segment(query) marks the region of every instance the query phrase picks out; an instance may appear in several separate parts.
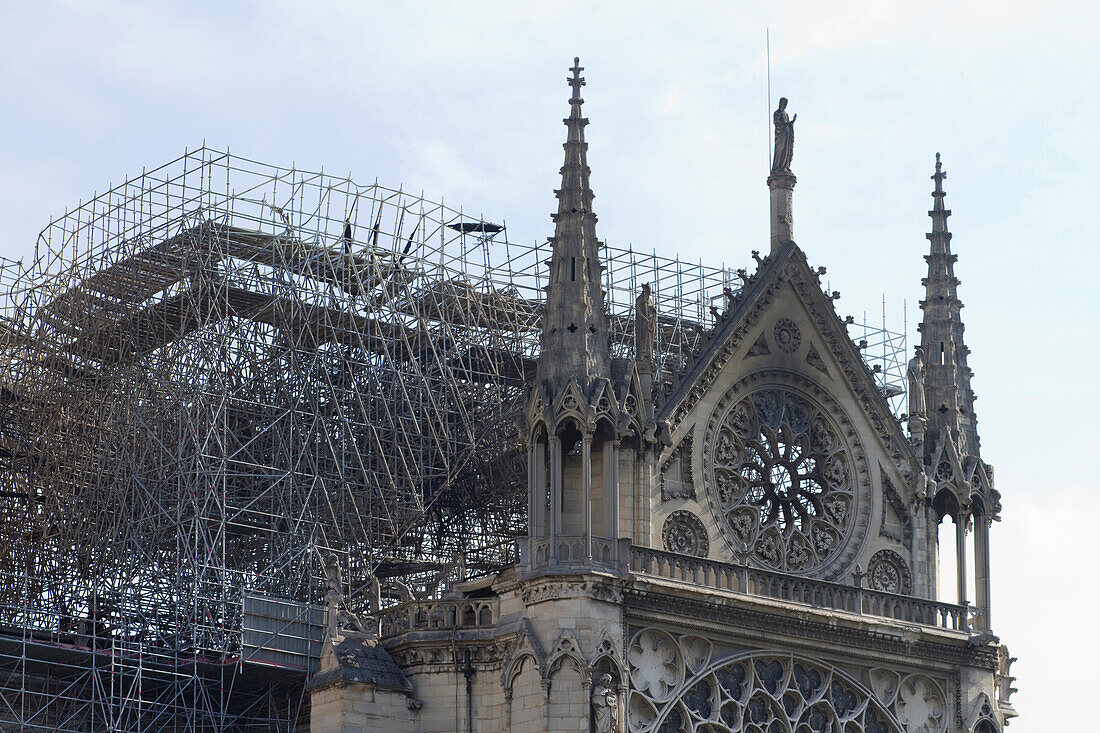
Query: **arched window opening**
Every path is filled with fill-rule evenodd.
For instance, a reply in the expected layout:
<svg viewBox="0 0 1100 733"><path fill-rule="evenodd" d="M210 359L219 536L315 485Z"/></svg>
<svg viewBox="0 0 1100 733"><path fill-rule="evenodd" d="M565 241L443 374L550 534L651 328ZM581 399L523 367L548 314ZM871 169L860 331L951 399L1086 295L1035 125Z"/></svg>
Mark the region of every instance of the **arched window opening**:
<svg viewBox="0 0 1100 733"><path fill-rule="evenodd" d="M956 530L953 517L943 517L940 522L938 528L938 583L937 596L939 600L948 603L957 603L957 572L956 539Z"/></svg>
<svg viewBox="0 0 1100 733"><path fill-rule="evenodd" d="M973 536L969 514L960 519L960 514L957 509L940 515L937 538L938 599L947 603L958 604L963 598L972 606L975 598L974 554ZM963 531L960 535L959 521L963 522ZM960 582L960 570L964 576Z"/></svg>

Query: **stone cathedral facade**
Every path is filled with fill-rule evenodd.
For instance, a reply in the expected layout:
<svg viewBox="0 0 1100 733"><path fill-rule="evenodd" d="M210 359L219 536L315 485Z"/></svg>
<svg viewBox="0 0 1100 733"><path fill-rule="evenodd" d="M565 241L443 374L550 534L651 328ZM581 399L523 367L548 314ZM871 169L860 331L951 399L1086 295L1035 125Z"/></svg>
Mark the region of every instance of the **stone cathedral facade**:
<svg viewBox="0 0 1100 733"><path fill-rule="evenodd" d="M794 119L787 120L784 99L776 113L776 155L770 177L772 229L770 252L728 300L714 330L671 389L654 399L652 344L659 317L645 287L636 300L634 359L611 359L581 97L581 66L573 65L572 87L539 362L527 409L529 535L521 541L516 564L492 577L454 585L441 601L408 601L381 613L378 630L360 631L331 618L321 670L309 683L313 732L578 731L649 733L868 733L1001 731L1013 716L1011 658L991 629L988 531L1001 509L990 466L981 460L943 189L944 174L937 155L920 346L909 366L910 413L906 426L895 418L801 248L793 240L791 153ZM939 552L957 552L959 603L937 601ZM940 547L937 528L947 518L957 526L956 547ZM967 599L967 576L973 575L974 599Z"/></svg>

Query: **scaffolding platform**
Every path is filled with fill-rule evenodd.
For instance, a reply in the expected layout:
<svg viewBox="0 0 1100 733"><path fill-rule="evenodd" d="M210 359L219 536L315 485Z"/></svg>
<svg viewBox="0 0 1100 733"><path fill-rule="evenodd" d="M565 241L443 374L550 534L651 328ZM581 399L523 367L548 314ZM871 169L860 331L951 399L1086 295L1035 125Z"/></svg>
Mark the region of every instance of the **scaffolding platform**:
<svg viewBox="0 0 1100 733"><path fill-rule="evenodd" d="M432 594L459 560L470 572L489 573L513 561L513 539L525 531L524 409L538 351L549 245L509 241L507 226L380 184L360 186L347 177L271 166L203 147L121 184L64 214L42 230L32 263L0 261L0 668L0 729L46 730L290 730L301 724L303 670L275 655L260 666L244 640L246 597L311 607L323 602L323 559L335 553L346 571L348 603L362 611L370 578L399 578L416 593ZM633 299L647 282L658 312L654 384L665 390L714 325L710 308L740 281L733 269L601 245L614 357L633 355ZM896 410L905 381L905 334L853 323L850 329ZM107 696L91 693L103 673L116 685ZM74 629L95 629L96 645L82 647Z"/></svg>

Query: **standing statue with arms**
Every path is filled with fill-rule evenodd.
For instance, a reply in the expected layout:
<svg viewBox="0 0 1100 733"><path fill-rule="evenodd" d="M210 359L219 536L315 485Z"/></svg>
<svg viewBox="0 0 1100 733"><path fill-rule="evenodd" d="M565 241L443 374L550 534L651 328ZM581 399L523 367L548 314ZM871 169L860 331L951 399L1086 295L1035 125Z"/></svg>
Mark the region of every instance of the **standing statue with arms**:
<svg viewBox="0 0 1100 733"><path fill-rule="evenodd" d="M604 673L600 677L592 692L592 727L593 733L618 733L618 695L612 687L613 682L611 674Z"/></svg>
<svg viewBox="0 0 1100 733"><path fill-rule="evenodd" d="M635 341L636 359L641 362L652 363L656 333L656 310L652 302L651 289L650 284L643 284L635 304Z"/></svg>
<svg viewBox="0 0 1100 733"><path fill-rule="evenodd" d="M774 132L774 150L771 170L771 174L781 174L792 175L791 166L793 154L793 125L797 118L797 113L789 119L786 112L787 98L783 97L779 101L779 106L773 114Z"/></svg>

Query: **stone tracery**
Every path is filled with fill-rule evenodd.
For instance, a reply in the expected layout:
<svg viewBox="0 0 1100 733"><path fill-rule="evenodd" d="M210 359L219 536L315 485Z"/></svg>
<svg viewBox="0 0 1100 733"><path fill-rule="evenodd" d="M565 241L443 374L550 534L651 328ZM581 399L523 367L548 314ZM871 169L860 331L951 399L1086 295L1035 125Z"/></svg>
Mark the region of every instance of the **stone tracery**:
<svg viewBox="0 0 1100 733"><path fill-rule="evenodd" d="M632 687L627 707L628 729L633 733L730 733L737 730L753 733L899 733L904 730L944 731L946 700L937 683L919 675L902 676L889 670L872 670L872 678L879 672L902 681L870 688L827 664L788 655L765 652L734 654L713 660L711 643L694 636L674 637L655 628L637 632L631 644L629 658Z"/></svg>
<svg viewBox="0 0 1100 733"><path fill-rule="evenodd" d="M872 589L879 591L902 594L909 594L912 589L911 573L905 560L897 553L891 550L880 550L872 557L868 566L868 575Z"/></svg>
<svg viewBox="0 0 1100 733"><path fill-rule="evenodd" d="M856 476L852 456L830 411L791 389L774 385L740 393L736 385L719 403L708 426L704 454L704 478L711 507L732 550L746 552L756 561L772 569L797 572L813 572L833 562L856 522L854 509L866 484Z"/></svg>
<svg viewBox="0 0 1100 733"><path fill-rule="evenodd" d="M797 325L791 320L787 318L781 318L776 323L773 330L775 341L780 351L784 353L792 353L798 350L801 344L801 334Z"/></svg>
<svg viewBox="0 0 1100 733"><path fill-rule="evenodd" d="M705 527L699 518L691 512L684 510L674 511L665 521L662 530L662 537L666 550L677 553L702 557L706 557L709 550L709 543Z"/></svg>

